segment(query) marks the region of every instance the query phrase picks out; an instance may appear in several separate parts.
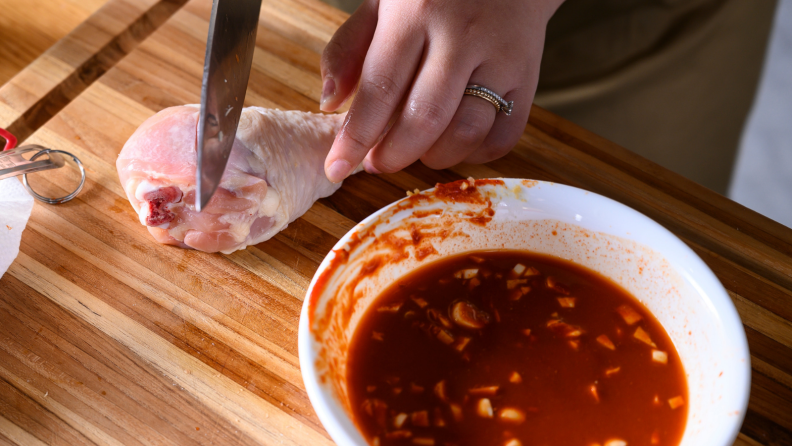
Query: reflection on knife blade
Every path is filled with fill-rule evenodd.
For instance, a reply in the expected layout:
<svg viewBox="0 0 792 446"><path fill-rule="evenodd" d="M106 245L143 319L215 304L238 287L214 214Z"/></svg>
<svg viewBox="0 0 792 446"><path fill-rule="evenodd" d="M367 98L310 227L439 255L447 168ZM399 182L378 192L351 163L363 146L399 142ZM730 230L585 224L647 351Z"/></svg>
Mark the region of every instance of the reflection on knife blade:
<svg viewBox="0 0 792 446"><path fill-rule="evenodd" d="M198 125L196 186L195 206L198 211L205 208L220 183L234 142L251 68L259 13L262 0L215 0L210 21L201 98L201 108Z"/></svg>

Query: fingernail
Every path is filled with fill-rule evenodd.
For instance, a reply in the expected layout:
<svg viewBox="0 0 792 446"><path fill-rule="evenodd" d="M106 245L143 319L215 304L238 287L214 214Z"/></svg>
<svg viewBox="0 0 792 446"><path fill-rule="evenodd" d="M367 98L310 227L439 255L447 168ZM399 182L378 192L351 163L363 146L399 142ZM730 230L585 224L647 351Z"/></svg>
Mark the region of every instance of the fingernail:
<svg viewBox="0 0 792 446"><path fill-rule="evenodd" d="M336 86L334 81L332 77L327 76L324 81L322 93L320 103L320 110L327 111L326 106L335 96L336 92Z"/></svg>
<svg viewBox="0 0 792 446"><path fill-rule="evenodd" d="M367 173L372 174L381 174L381 172L373 166L373 165L368 159L364 159L363 164L364 169Z"/></svg>
<svg viewBox="0 0 792 446"><path fill-rule="evenodd" d="M333 162L327 170L326 174L329 180L333 183L338 183L344 180L348 176L352 169L351 164L347 161L342 159L338 159Z"/></svg>

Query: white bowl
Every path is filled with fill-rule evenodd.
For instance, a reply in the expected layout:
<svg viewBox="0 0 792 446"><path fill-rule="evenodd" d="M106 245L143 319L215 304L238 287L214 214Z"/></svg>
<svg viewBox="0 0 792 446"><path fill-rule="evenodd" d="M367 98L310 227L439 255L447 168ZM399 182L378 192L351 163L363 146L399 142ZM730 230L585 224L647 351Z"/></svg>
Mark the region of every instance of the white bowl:
<svg viewBox="0 0 792 446"><path fill-rule="evenodd" d="M452 254L482 249L519 249L553 255L586 266L614 280L641 301L654 314L672 339L684 366L689 391L687 424L680 446L730 446L736 438L747 408L750 386L750 357L742 324L728 294L705 263L675 235L642 214L608 198L573 187L529 180L508 179L500 180L477 180L471 188L458 181L400 200L370 216L345 235L322 262L307 291L299 326L299 355L302 374L310 400L325 428L339 445L367 445L351 418L346 386L347 345L364 311L385 288L418 266Z"/></svg>

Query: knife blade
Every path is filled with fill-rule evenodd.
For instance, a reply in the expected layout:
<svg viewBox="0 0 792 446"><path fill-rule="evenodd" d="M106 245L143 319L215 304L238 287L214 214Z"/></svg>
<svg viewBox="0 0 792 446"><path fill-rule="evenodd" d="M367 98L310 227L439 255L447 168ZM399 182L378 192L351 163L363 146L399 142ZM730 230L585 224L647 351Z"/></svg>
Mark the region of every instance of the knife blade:
<svg viewBox="0 0 792 446"><path fill-rule="evenodd" d="M211 14L204 67L197 141L197 161L195 206L197 211L204 209L219 185L234 143L251 69L261 0L214 0Z"/></svg>

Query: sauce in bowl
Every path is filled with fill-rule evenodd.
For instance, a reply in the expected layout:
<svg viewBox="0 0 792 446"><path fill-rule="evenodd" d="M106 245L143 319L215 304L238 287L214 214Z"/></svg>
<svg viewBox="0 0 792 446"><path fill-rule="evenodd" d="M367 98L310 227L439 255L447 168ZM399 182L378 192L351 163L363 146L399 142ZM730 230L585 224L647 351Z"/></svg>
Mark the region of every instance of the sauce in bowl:
<svg viewBox="0 0 792 446"><path fill-rule="evenodd" d="M644 306L619 286L596 272L557 258L520 251L472 252L441 260L414 271L381 294L363 316L350 344L347 380L352 410L358 427L372 445L490 445L521 446L538 445L591 446L678 445L685 428L687 388L683 366L665 330Z"/></svg>

